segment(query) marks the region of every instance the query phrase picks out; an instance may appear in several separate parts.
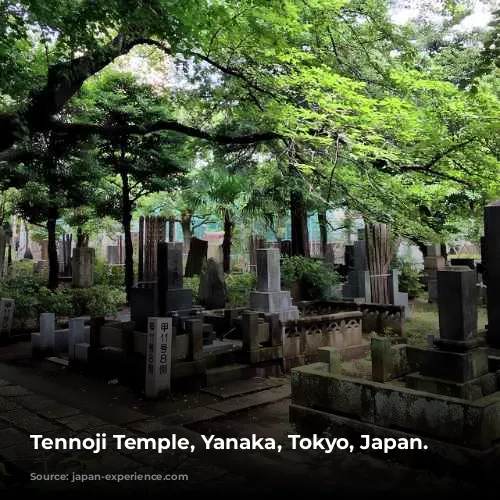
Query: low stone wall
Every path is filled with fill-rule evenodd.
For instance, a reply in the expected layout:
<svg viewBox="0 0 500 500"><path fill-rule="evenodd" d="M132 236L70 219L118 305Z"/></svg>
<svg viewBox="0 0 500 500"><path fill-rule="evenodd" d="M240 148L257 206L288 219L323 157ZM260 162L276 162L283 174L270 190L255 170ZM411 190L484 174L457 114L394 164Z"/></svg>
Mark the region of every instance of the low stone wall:
<svg viewBox="0 0 500 500"><path fill-rule="evenodd" d="M362 313L356 309L352 311L309 316L300 318L298 320L282 323L283 331L283 354L285 370L287 371L293 367L316 361L319 356L318 349L327 346L343 349L362 345Z"/></svg>
<svg viewBox="0 0 500 500"><path fill-rule="evenodd" d="M430 438L479 450L493 447L500 438L500 401L497 393L472 401L418 391L401 386L358 379L330 373L327 365L322 362L297 368L292 371L292 406L300 406L307 414L307 409L319 409L326 414L335 415L384 428L419 434ZM316 432L321 433L324 429L316 428ZM291 423L296 423L292 416Z"/></svg>
<svg viewBox="0 0 500 500"><path fill-rule="evenodd" d="M360 311L362 314L362 323L363 333L374 333L384 334L389 330L403 337L404 333L404 321L405 317L404 306L391 305L387 304L357 303L349 301L303 301L297 303L300 313L302 317L334 314L342 312L355 311Z"/></svg>

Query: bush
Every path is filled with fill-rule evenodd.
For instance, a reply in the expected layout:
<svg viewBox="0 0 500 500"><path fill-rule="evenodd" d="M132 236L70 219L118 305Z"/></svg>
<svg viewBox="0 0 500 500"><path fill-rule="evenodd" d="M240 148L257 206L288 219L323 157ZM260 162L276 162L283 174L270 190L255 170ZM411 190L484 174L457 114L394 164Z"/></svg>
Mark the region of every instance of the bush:
<svg viewBox="0 0 500 500"><path fill-rule="evenodd" d="M256 277L254 273L244 272L246 273L240 273L226 274L225 279L227 290L227 301L231 307L246 307L249 303L249 297L251 290L255 289L256 283ZM193 295L193 301L198 304L199 296L199 286L200 280L199 276L184 277L184 288L192 289Z"/></svg>
<svg viewBox="0 0 500 500"><path fill-rule="evenodd" d="M120 288L124 286L125 278L125 267L120 265L111 265L97 261L95 269L95 285L103 285L115 288Z"/></svg>
<svg viewBox="0 0 500 500"><path fill-rule="evenodd" d="M423 281L423 274L417 263L410 258L404 257L398 257L393 261L392 268L399 271L399 291L408 293L408 297L412 299L418 296L423 290L422 279Z"/></svg>
<svg viewBox="0 0 500 500"><path fill-rule="evenodd" d="M231 307L248 307L249 303L250 292L256 287L257 279L255 274L251 272L247 272L243 273L226 275L226 282L228 297L228 302Z"/></svg>
<svg viewBox="0 0 500 500"><path fill-rule="evenodd" d="M193 299L194 303L198 303L199 297L199 286L200 280L199 276L195 276L191 277L185 277L183 280L183 284L184 288L191 289L192 291Z"/></svg>
<svg viewBox="0 0 500 500"><path fill-rule="evenodd" d="M126 302L126 295L123 289L118 288L105 285L96 285L90 288L74 289L67 290L71 296L72 314L76 316L88 315L93 316L104 316L116 314Z"/></svg>
<svg viewBox="0 0 500 500"><path fill-rule="evenodd" d="M15 326L22 328L37 324L40 314L44 312L52 312L59 318L64 317L88 315L92 316L109 315L116 314L126 302L126 298L122 282L119 287L101 284L85 289L77 289L60 287L53 291L46 287L48 277L34 274L32 262L29 267L23 263L16 263L7 277L0 285L0 291L1 297L14 299L15 303L14 318Z"/></svg>
<svg viewBox="0 0 500 500"><path fill-rule="evenodd" d="M284 258L281 265L282 288L287 289L291 289L295 283L299 285L302 298L308 300L325 300L335 298L340 298L339 288L342 282L339 274L332 269L320 260L298 256L292 256L294 257Z"/></svg>

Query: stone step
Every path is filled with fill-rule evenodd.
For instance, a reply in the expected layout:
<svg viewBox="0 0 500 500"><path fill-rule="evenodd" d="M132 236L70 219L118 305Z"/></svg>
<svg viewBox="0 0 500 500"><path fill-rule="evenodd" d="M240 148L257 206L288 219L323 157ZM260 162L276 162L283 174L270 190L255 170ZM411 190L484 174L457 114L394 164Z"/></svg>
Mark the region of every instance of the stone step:
<svg viewBox="0 0 500 500"><path fill-rule="evenodd" d="M291 386L287 383L281 386L259 391L239 397L229 398L207 406L180 410L164 416L149 419L132 423L129 427L130 430L144 434L156 435L162 435L174 426L184 427L226 417L231 414L277 402L291 397Z"/></svg>
<svg viewBox="0 0 500 500"><path fill-rule="evenodd" d="M288 383L279 387L277 387L246 395L241 397L231 398L209 405L206 408L226 414L234 413L279 401L291 397L291 387Z"/></svg>
<svg viewBox="0 0 500 500"><path fill-rule="evenodd" d="M234 363L228 365L212 368L206 370L206 387L214 386L224 384L228 382L251 378L254 374L254 368L250 365Z"/></svg>
<svg viewBox="0 0 500 500"><path fill-rule="evenodd" d="M49 357L45 359L47 361L56 364L66 367L70 366L69 365L69 361L70 360L59 357L54 357Z"/></svg>
<svg viewBox="0 0 500 500"><path fill-rule="evenodd" d="M239 380L216 385L201 389L201 391L213 395L222 399L226 399L262 391L268 389L281 386L288 382L286 378L267 378L255 377L245 380Z"/></svg>

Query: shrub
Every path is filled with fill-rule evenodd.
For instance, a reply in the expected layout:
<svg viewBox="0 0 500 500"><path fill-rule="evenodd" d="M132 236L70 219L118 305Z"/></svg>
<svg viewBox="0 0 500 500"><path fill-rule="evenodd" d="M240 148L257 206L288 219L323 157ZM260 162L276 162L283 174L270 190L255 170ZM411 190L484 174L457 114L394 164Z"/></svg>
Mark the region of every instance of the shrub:
<svg viewBox="0 0 500 500"><path fill-rule="evenodd" d="M72 312L74 316L90 315L91 316L104 316L116 314L126 302L125 290L105 285L96 285L90 288L74 289L68 290L71 296Z"/></svg>
<svg viewBox="0 0 500 500"><path fill-rule="evenodd" d="M115 288L119 288L124 286L125 276L125 270L124 266L118 265L111 265L98 261L95 268L95 285L103 285Z"/></svg>
<svg viewBox="0 0 500 500"><path fill-rule="evenodd" d="M231 307L247 307L249 304L249 299L250 293L256 286L257 279L255 274L251 272L244 272L246 273L230 274L225 276L228 298L228 302Z"/></svg>
<svg viewBox="0 0 500 500"><path fill-rule="evenodd" d="M299 284L302 298L309 300L322 300L335 298L339 298L339 287L341 283L340 275L320 260L298 256L284 258L281 265L282 286L286 289L291 289L294 284Z"/></svg>
<svg viewBox="0 0 500 500"><path fill-rule="evenodd" d="M191 289L192 291L193 299L194 303L198 303L199 297L199 286L200 280L199 276L195 276L191 277L185 277L183 280L183 284L184 288Z"/></svg>
<svg viewBox="0 0 500 500"><path fill-rule="evenodd" d="M410 258L404 257L398 257L393 261L392 268L399 271L399 291L408 293L408 297L412 299L418 296L423 290L422 279L423 281L423 273L419 268L418 264Z"/></svg>
<svg viewBox="0 0 500 500"><path fill-rule="evenodd" d="M84 289L77 289L61 287L53 291L46 288L47 276L33 274L33 264L17 263L11 269L8 276L0 285L0 297L11 298L15 301L14 317L15 327L25 328L29 325L33 326L38 323L39 315L44 312L52 312L59 318L64 317L88 315L109 315L116 314L124 304L126 300L122 282L119 287L110 285L100 284Z"/></svg>
<svg viewBox="0 0 500 500"><path fill-rule="evenodd" d="M249 303L249 297L251 290L255 289L256 283L256 277L254 273L246 272L244 273L234 273L225 275L225 279L227 290L227 301L231 307L246 307ZM199 286L200 280L199 276L184 277L184 287L192 290L193 294L193 301L198 304L199 296Z"/></svg>

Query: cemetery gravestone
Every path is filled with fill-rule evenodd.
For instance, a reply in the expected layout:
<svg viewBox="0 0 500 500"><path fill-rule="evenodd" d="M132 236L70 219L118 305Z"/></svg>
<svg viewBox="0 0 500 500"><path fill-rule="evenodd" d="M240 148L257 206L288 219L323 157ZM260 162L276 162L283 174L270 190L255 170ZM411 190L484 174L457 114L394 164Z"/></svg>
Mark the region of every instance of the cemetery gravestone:
<svg viewBox="0 0 500 500"><path fill-rule="evenodd" d="M256 249L257 263L257 291L250 292L250 307L256 311L270 313L278 313L281 321L295 320L299 318L299 312L296 306L292 306L292 300L289 291L281 291L280 276L280 251L276 248Z"/></svg>
<svg viewBox="0 0 500 500"><path fill-rule="evenodd" d="M191 277L196 275L200 275L204 263L207 259L208 243L207 241L201 240L193 236L190 241L190 245L185 271L185 277Z"/></svg>
<svg viewBox="0 0 500 500"><path fill-rule="evenodd" d="M291 257L292 255L292 244L291 240L281 240L280 243L280 248L281 256L284 257Z"/></svg>
<svg viewBox="0 0 500 500"><path fill-rule="evenodd" d="M496 373L489 373L487 348L482 347L483 342L477 333L477 301L476 272L469 269L460 269L456 267L448 270L438 271L438 296L440 338L434 341L434 347L427 347L421 354L420 373L409 374L406 378L407 386L413 389L465 399L474 400L497 391Z"/></svg>
<svg viewBox="0 0 500 500"><path fill-rule="evenodd" d="M389 277L389 292L391 304L396 305L404 306L405 310L405 318L409 319L411 315L411 309L409 305L408 297L408 293L402 292L399 291L399 270L392 270Z"/></svg>
<svg viewBox="0 0 500 500"><path fill-rule="evenodd" d="M487 288L487 308L488 316L487 337L489 345L496 348L500 348L500 306L499 308L500 297L500 201L496 201L485 208L484 215L484 224L485 234L483 242L483 251L484 255L483 270L483 275Z"/></svg>
<svg viewBox="0 0 500 500"><path fill-rule="evenodd" d="M107 263L110 265L115 265L120 264L120 250L118 246L116 245L109 245L111 246L107 246Z"/></svg>
<svg viewBox="0 0 500 500"><path fill-rule="evenodd" d="M213 309L224 308L226 305L226 300L227 290L221 265L217 263L214 259L208 259L202 270L200 277L199 296L200 304L208 309Z"/></svg>
<svg viewBox="0 0 500 500"><path fill-rule="evenodd" d="M75 345L80 344L85 342L85 322L84 318L70 318L69 322L68 343L68 356L70 361L73 361L75 358Z"/></svg>
<svg viewBox="0 0 500 500"><path fill-rule="evenodd" d="M14 311L15 304L13 299L5 298L0 299L0 338L5 336L8 337L10 336L12 327Z"/></svg>
<svg viewBox="0 0 500 500"><path fill-rule="evenodd" d="M179 310L184 310L192 308L192 290L183 288L183 278L182 243L160 242L157 247L158 279L157 285L158 315L163 316L168 312Z"/></svg>
<svg viewBox="0 0 500 500"><path fill-rule="evenodd" d="M429 245L426 247L427 255L424 259L424 276L427 282L428 298L429 303L436 303L438 298L437 281L437 273L445 268L446 260L441 254L441 245Z"/></svg>
<svg viewBox="0 0 500 500"><path fill-rule="evenodd" d="M162 394L170 391L171 383L172 343L172 318L162 318L154 317L148 319L147 348L146 361L145 393L147 398L155 398Z"/></svg>
<svg viewBox="0 0 500 500"><path fill-rule="evenodd" d="M93 286L94 282L95 266L95 249L88 247L77 247L73 250L72 269L72 286L80 288L87 288Z"/></svg>
<svg viewBox="0 0 500 500"><path fill-rule="evenodd" d="M40 346L42 350L53 350L55 346L55 313L42 313L40 316Z"/></svg>

